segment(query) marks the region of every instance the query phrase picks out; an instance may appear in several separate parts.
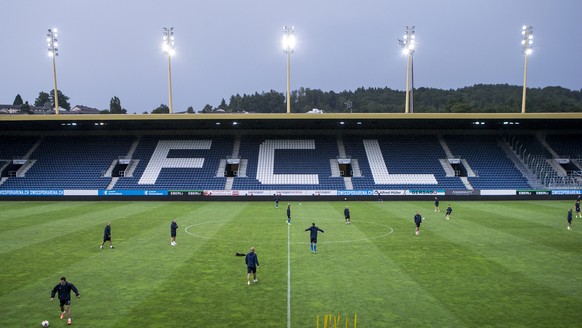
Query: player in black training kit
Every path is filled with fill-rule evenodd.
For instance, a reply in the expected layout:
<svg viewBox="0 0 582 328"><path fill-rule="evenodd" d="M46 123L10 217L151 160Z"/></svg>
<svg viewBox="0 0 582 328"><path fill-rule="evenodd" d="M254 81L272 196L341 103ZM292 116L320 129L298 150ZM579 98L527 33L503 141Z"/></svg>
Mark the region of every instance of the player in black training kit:
<svg viewBox="0 0 582 328"><path fill-rule="evenodd" d="M571 230L572 216L572 208L570 208L567 215L568 226L567 227L568 230Z"/></svg>
<svg viewBox="0 0 582 328"><path fill-rule="evenodd" d="M445 217L447 221L448 220L450 219L450 215L452 212L453 211L450 205L451 204L448 204L448 208L447 206Z"/></svg>
<svg viewBox="0 0 582 328"><path fill-rule="evenodd" d="M63 319L67 315L67 325L71 325L71 313L70 309L71 299L71 291L73 291L78 299L80 295L77 288L71 283L66 281L66 277L62 276L59 283L54 287L51 293L51 301L53 301L55 296L58 291L58 295L60 303L61 312L60 319Z"/></svg>
<svg viewBox="0 0 582 328"><path fill-rule="evenodd" d="M312 226L304 230L306 231L310 231L310 247L311 253L313 253L315 254L317 250L317 239L318 231L324 233L324 231L316 226L315 227L315 223L312 223Z"/></svg>
<svg viewBox="0 0 582 328"><path fill-rule="evenodd" d="M416 212L415 217L414 215L414 220L416 227L415 233L416 235L420 235L420 227L422 220L422 216L418 213L420 212Z"/></svg>
<svg viewBox="0 0 582 328"><path fill-rule="evenodd" d="M256 271L259 266L259 263L257 255L255 253L255 248L251 247L249 252L245 257L245 262L247 266L247 284L250 285L250 278L251 272L253 275L253 280L255 284L258 280L257 281Z"/></svg>
<svg viewBox="0 0 582 328"><path fill-rule="evenodd" d="M287 222L289 226L291 223L291 211L290 206L292 205L288 204L287 211Z"/></svg>
<svg viewBox="0 0 582 328"><path fill-rule="evenodd" d="M435 197L434 204L435 207L434 212L440 212L439 204L439 200L438 197Z"/></svg>
<svg viewBox="0 0 582 328"><path fill-rule="evenodd" d="M577 199L576 203L575 204L576 218L582 218L582 216L580 206L580 199Z"/></svg>
<svg viewBox="0 0 582 328"><path fill-rule="evenodd" d="M345 224L351 224L350 211L347 205L344 210Z"/></svg>
<svg viewBox="0 0 582 328"><path fill-rule="evenodd" d="M103 249L103 247L106 241L109 241L110 245L111 250L112 249L114 248L112 244L111 233L111 224L112 223L108 222L104 230L104 234L103 241L100 247L100 249Z"/></svg>
<svg viewBox="0 0 582 328"><path fill-rule="evenodd" d="M176 220L173 220L170 227L171 229L171 245L174 246L178 243L176 243L176 238L178 226L176 222Z"/></svg>
<svg viewBox="0 0 582 328"><path fill-rule="evenodd" d="M275 197L275 204L276 208L278 208L279 202L279 195L276 194Z"/></svg>

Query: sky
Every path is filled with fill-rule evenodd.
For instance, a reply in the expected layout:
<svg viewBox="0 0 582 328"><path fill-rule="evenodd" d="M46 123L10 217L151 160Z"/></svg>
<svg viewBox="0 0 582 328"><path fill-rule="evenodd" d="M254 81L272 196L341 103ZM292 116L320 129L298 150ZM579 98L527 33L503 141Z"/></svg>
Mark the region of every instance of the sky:
<svg viewBox="0 0 582 328"><path fill-rule="evenodd" d="M416 87L455 89L478 84L498 84L523 85L524 57L521 47L521 26L533 25L534 41L533 54L528 58L527 87L559 86L574 90L582 90L582 1L578 0L414 0L402 1L380 0L214 0L210 1L176 0L152 1L122 0L20 0L1 2L2 21L0 35L5 46L0 52L0 104L12 104L17 94L32 105L40 91L49 92L53 89L53 72L51 59L47 54L46 33L49 28L58 28L59 52L56 62L58 89L70 98L70 104L108 110L111 98L117 96L128 113L150 112L161 104L168 104L168 61L161 48L163 27L174 27L176 53L171 59L173 112L185 111L190 105L198 112L207 104L218 106L223 98L228 102L231 96L273 90L285 94L287 79L287 57L282 48L283 26L294 26L297 45L291 57L291 89L307 88L338 92L365 87L385 87L404 91L406 86L406 59L398 44L407 26L415 26L414 81Z"/></svg>

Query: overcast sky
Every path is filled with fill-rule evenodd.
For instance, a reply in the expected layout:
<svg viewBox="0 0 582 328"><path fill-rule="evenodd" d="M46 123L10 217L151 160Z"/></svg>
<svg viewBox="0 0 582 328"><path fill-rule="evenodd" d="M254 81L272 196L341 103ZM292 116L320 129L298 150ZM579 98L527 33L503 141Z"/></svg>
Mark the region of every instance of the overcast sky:
<svg viewBox="0 0 582 328"><path fill-rule="evenodd" d="M2 47L0 54L0 104L11 104L18 93L32 104L40 91L48 92L54 88L51 61L47 54L46 29L58 27L59 53L57 60L58 89L70 98L71 105L83 105L108 110L110 98L117 96L129 113L149 111L168 102L167 58L161 51L162 27L174 27L176 56L172 57L173 112L185 111L189 105L199 112L206 103L217 107L223 97L228 102L231 95L274 90L284 93L286 89L286 55L282 52L281 41L284 25L294 25L297 45L291 60L291 90L303 87L328 91L354 90L359 87L386 87L405 90L406 62L398 43L407 25L415 25L417 49L414 55L415 87L456 88L478 84L501 84L522 85L524 59L521 48L521 27L526 24L534 27L534 51L528 62L528 87L560 86L575 90L582 90L582 0L418 0L400 1L378 0L301 0L289 1L267 0L218 0L198 1L176 0L155 1L117 0L84 1L76 0L5 0L0 3Z"/></svg>

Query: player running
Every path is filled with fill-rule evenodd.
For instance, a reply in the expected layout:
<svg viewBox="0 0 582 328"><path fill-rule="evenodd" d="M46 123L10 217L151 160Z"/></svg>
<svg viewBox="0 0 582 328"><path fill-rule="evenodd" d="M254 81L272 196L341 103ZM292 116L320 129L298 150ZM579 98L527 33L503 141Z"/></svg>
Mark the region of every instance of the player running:
<svg viewBox="0 0 582 328"><path fill-rule="evenodd" d="M577 199L575 204L576 218L582 218L582 216L580 206L580 199Z"/></svg>
<svg viewBox="0 0 582 328"><path fill-rule="evenodd" d="M103 249L103 247L106 241L109 241L110 246L110 250L114 248L112 244L111 233L111 222L108 222L104 230L103 242L102 243L100 247L100 249Z"/></svg>
<svg viewBox="0 0 582 328"><path fill-rule="evenodd" d="M572 218L572 208L570 208L567 215L568 226L567 227L568 230L571 230Z"/></svg>
<svg viewBox="0 0 582 328"><path fill-rule="evenodd" d="M60 283L56 285L53 289L51 293L51 302L54 301L54 298L57 293L59 298L61 311L60 320L67 316L67 325L72 325L70 308L71 300L71 291L73 291L78 299L80 295L77 288L71 283L66 281L66 277L60 277Z"/></svg>

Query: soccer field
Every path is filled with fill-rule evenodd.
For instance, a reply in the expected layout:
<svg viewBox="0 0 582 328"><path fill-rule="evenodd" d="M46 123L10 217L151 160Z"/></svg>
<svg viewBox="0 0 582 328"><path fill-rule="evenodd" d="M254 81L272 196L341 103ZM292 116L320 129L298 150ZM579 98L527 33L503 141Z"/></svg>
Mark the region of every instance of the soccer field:
<svg viewBox="0 0 582 328"><path fill-rule="evenodd" d="M282 200L278 209L270 202L0 202L0 327L34 327L49 319L51 327L67 325L59 317L58 299L50 303L50 292L63 275L80 289L81 299L72 299L73 327L316 327L316 317L331 313L343 317L350 317L350 328L355 313L358 327L573 327L582 324L582 222L575 218L571 232L567 230L566 213L575 201L454 201L451 221L443 219L447 201L441 201L441 213L435 213L431 202L292 202L292 225L286 225L286 201ZM247 287L245 257L235 257L236 252L247 253L251 246L255 247L260 263L257 283ZM317 254L310 254L308 228L313 222L326 232L319 234ZM114 249L99 249L105 224L111 222ZM170 223L173 218L178 222L177 246L170 246ZM415 236L413 218L417 210L424 216L420 236ZM352 225L344 225L343 210L347 205L351 211Z"/></svg>

